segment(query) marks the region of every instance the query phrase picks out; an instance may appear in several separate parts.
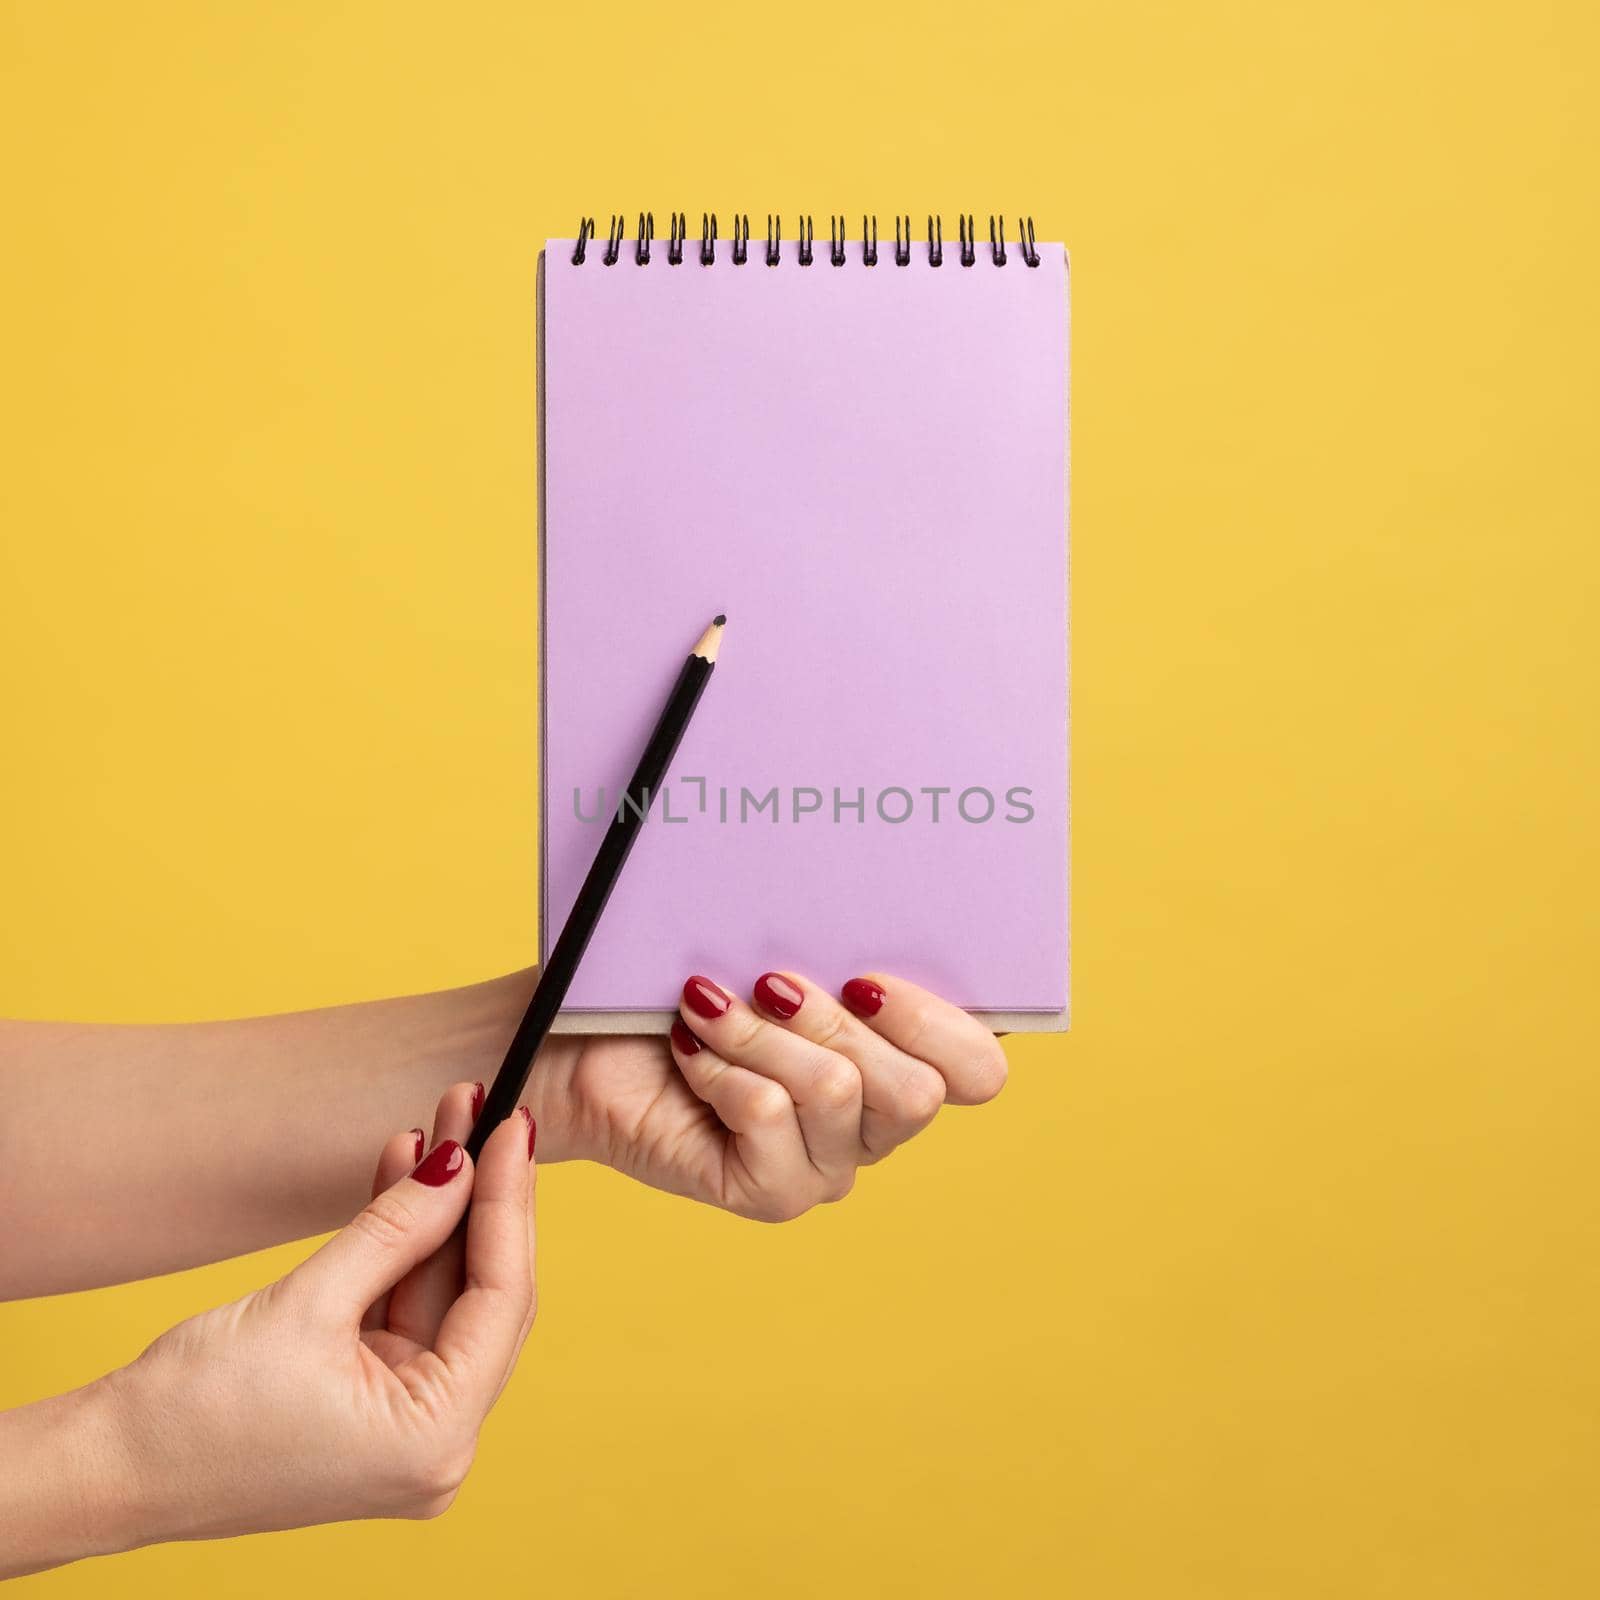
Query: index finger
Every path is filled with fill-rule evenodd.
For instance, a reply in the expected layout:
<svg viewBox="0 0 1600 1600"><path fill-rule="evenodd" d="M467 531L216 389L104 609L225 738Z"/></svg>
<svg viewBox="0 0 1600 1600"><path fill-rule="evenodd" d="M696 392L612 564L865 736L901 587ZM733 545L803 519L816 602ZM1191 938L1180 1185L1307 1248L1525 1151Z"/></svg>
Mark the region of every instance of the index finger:
<svg viewBox="0 0 1600 1600"><path fill-rule="evenodd" d="M910 982L873 972L850 980L842 986L841 997L850 1010L870 1027L900 1049L932 1066L945 1080L949 1104L979 1104L996 1096L1008 1077L1006 1057L994 1034L968 1013Z"/></svg>
<svg viewBox="0 0 1600 1600"><path fill-rule="evenodd" d="M465 1287L441 1321L435 1345L436 1354L485 1412L506 1379L532 1323L535 1307L533 1256L531 1121L523 1112L507 1117L489 1137L479 1159L466 1229Z"/></svg>

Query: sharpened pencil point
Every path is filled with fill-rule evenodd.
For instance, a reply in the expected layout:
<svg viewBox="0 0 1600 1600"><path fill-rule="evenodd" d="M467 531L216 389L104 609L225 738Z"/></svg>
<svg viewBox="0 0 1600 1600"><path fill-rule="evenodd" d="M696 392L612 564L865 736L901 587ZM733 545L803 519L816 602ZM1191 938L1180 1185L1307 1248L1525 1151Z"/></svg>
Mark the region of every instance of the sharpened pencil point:
<svg viewBox="0 0 1600 1600"><path fill-rule="evenodd" d="M727 620L726 615L720 612L713 620L714 626L724 626Z"/></svg>
<svg viewBox="0 0 1600 1600"><path fill-rule="evenodd" d="M693 655L701 658L710 663L715 664L726 619L725 614L719 614L707 627L692 651Z"/></svg>

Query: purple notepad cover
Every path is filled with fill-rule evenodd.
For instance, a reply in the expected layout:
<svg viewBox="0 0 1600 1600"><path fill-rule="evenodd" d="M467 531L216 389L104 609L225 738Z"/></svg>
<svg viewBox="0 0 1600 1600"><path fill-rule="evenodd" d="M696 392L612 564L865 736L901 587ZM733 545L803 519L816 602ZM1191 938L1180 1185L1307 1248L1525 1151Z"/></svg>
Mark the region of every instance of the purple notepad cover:
<svg viewBox="0 0 1600 1600"><path fill-rule="evenodd" d="M571 241L550 241L544 262L544 949L558 933L598 847L601 803L613 808L688 650L714 612L729 614L721 659L568 996L569 1009L672 1010L685 976L698 971L744 991L764 969L794 969L833 989L863 970L898 973L972 1009L1059 1012L1068 1004L1067 265L1061 245L1039 244L1041 263L961 266L953 249L935 269L920 245L906 268L892 261L798 264L794 244L769 268L759 240L742 266L724 242L713 265L670 265L660 243L641 267L629 248L608 268L595 245L573 266Z"/></svg>

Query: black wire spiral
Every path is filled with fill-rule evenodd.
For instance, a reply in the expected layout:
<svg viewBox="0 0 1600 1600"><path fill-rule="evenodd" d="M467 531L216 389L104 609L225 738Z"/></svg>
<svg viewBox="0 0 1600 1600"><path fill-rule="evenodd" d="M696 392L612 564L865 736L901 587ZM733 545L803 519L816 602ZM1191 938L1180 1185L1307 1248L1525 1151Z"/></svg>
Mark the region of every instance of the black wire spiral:
<svg viewBox="0 0 1600 1600"><path fill-rule="evenodd" d="M682 265L687 237L687 213L671 212L666 260L672 266ZM640 212L633 250L637 266L651 263L655 228L653 212ZM961 266L970 268L977 263L978 237L973 215L962 213L958 220ZM1032 217L1018 217L1017 250L1027 268L1041 265ZM1004 215L989 214L989 254L994 267L1005 267L1008 262ZM620 258L627 228L624 215L613 214L600 264L613 267ZM847 219L842 215L830 216L830 264L840 268L847 263ZM734 214L731 259L741 267L749 261L750 224L747 213ZM871 268L879 263L877 215L866 214L861 231L861 263ZM902 268L911 264L911 216L895 216L894 264ZM719 226L716 213L703 213L699 264L714 265ZM768 214L764 261L769 268L781 265L782 216ZM814 230L811 215L805 214L798 219L798 265L809 268L814 262ZM943 265L942 216L929 214L927 226L927 261L931 268ZM595 218L584 216L581 220L571 259L572 265L584 265L590 240L596 238Z"/></svg>

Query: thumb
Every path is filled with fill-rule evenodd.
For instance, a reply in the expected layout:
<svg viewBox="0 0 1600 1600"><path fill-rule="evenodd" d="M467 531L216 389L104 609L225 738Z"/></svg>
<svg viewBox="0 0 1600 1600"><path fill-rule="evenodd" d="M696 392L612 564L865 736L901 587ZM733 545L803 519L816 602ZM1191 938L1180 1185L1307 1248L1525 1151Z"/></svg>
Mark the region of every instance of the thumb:
<svg viewBox="0 0 1600 1600"><path fill-rule="evenodd" d="M435 1147L407 1176L380 1193L346 1226L288 1276L296 1288L354 1318L445 1243L466 1211L473 1185L471 1160L455 1140L445 1140Z"/></svg>

